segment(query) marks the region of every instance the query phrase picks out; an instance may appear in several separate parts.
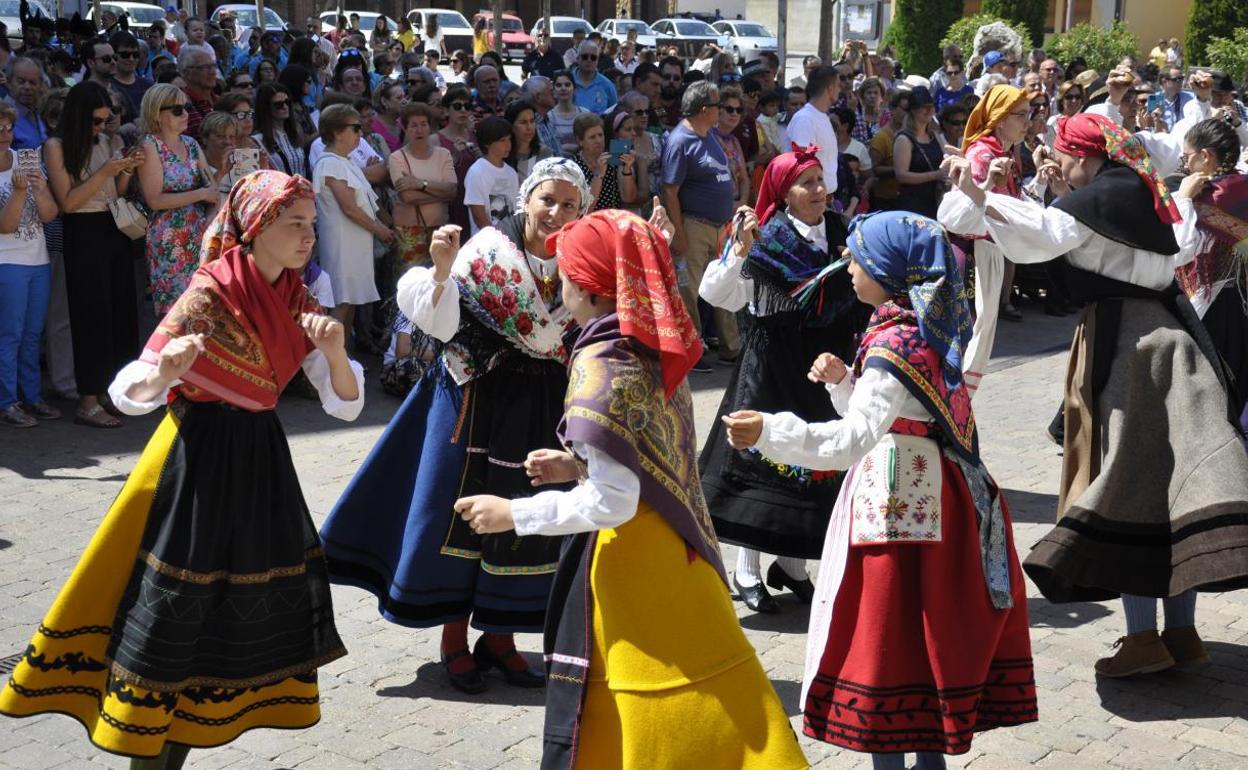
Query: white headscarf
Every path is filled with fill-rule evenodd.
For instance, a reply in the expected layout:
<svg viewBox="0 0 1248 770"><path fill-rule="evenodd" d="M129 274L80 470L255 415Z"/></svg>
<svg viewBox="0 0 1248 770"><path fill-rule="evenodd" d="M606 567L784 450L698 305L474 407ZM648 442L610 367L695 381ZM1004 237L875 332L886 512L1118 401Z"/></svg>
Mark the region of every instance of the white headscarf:
<svg viewBox="0 0 1248 770"><path fill-rule="evenodd" d="M581 199L580 216L585 216L593 201L589 186L583 172L572 159L553 157L538 161L530 173L521 184L517 201L518 210L523 211L531 193L541 183L552 180L568 182L576 187L580 194Z"/></svg>

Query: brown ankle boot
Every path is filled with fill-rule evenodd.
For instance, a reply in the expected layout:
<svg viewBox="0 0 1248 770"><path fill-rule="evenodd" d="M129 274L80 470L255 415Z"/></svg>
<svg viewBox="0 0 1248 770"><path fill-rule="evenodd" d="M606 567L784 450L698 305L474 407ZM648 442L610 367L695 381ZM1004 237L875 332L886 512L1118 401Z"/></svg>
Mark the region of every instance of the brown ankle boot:
<svg viewBox="0 0 1248 770"><path fill-rule="evenodd" d="M1210 657L1194 626L1188 626L1179 628L1166 628L1161 634L1161 640L1173 658L1177 667L1192 667L1206 664L1210 661Z"/></svg>
<svg viewBox="0 0 1248 770"><path fill-rule="evenodd" d="M1099 659L1094 666L1097 674L1107 677L1116 678L1161 671L1173 667L1176 663L1155 628L1119 638L1114 646L1118 648L1116 653L1112 657Z"/></svg>

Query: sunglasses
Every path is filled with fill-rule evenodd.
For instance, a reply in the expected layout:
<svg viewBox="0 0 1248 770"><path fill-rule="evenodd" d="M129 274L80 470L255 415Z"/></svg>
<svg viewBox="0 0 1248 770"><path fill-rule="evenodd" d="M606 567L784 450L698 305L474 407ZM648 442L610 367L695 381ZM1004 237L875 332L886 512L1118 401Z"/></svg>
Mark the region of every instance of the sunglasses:
<svg viewBox="0 0 1248 770"><path fill-rule="evenodd" d="M93 116L93 125L98 128L103 126L107 123L110 118L102 118Z"/></svg>
<svg viewBox="0 0 1248 770"><path fill-rule="evenodd" d="M456 101L449 104L448 107L450 110L455 112L466 111L470 106L468 103L460 101Z"/></svg>
<svg viewBox="0 0 1248 770"><path fill-rule="evenodd" d="M289 107L289 99L283 99L279 100L272 100L271 105L272 109L276 110L285 109Z"/></svg>
<svg viewBox="0 0 1248 770"><path fill-rule="evenodd" d="M1068 93L1062 98L1066 101L1082 101L1082 94L1078 93Z"/></svg>
<svg viewBox="0 0 1248 770"><path fill-rule="evenodd" d="M634 116L644 117L648 115L648 111L644 109L639 109L631 111Z"/></svg>
<svg viewBox="0 0 1248 770"><path fill-rule="evenodd" d="M741 114L743 111L743 107L737 107L725 106L720 108L728 114L731 115Z"/></svg>
<svg viewBox="0 0 1248 770"><path fill-rule="evenodd" d="M93 60L105 63L113 63L116 57L112 55L102 55L104 56L94 57Z"/></svg>
<svg viewBox="0 0 1248 770"><path fill-rule="evenodd" d="M669 74L663 76L663 80L669 82L677 82L681 81L683 76L678 74Z"/></svg>
<svg viewBox="0 0 1248 770"><path fill-rule="evenodd" d="M954 70L946 70L945 73L946 75L951 77L961 75L964 71L961 69Z"/></svg>
<svg viewBox="0 0 1248 770"><path fill-rule="evenodd" d="M738 82L742 79L740 75L736 73L725 73L720 76L721 82Z"/></svg>
<svg viewBox="0 0 1248 770"><path fill-rule="evenodd" d="M168 105L160 108L160 111L170 111L174 117L180 117L184 115L186 111L186 106L183 104L176 104L172 105Z"/></svg>
<svg viewBox="0 0 1248 770"><path fill-rule="evenodd" d="M118 51L115 56L119 59L131 60L139 58L139 53L136 49L132 51Z"/></svg>
<svg viewBox="0 0 1248 770"><path fill-rule="evenodd" d="M595 54L580 54L580 60L585 61L597 61L599 57Z"/></svg>
<svg viewBox="0 0 1248 770"><path fill-rule="evenodd" d="M422 85L424 81L420 79L406 79L406 85L411 86L418 86Z"/></svg>
<svg viewBox="0 0 1248 770"><path fill-rule="evenodd" d="M237 89L246 89L256 87L252 81L244 81L242 82L235 82L233 87Z"/></svg>
<svg viewBox="0 0 1248 770"><path fill-rule="evenodd" d="M6 124L4 125L0 125L0 135L8 135L14 133L14 126L11 124Z"/></svg>
<svg viewBox="0 0 1248 770"><path fill-rule="evenodd" d="M720 107L720 102L716 101L718 102L709 103L705 105L705 109L718 108Z"/></svg>
<svg viewBox="0 0 1248 770"><path fill-rule="evenodd" d="M240 111L238 112L231 113L235 119L240 121L254 119L254 111Z"/></svg>
<svg viewBox="0 0 1248 770"><path fill-rule="evenodd" d="M362 125L358 123L353 124L348 124L343 128L351 129L357 134L362 134Z"/></svg>

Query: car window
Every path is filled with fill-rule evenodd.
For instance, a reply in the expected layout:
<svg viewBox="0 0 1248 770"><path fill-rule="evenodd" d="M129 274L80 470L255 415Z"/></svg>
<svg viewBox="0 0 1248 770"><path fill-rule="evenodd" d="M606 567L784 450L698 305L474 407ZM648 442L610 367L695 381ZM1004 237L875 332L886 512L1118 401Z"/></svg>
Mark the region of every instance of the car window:
<svg viewBox="0 0 1248 770"><path fill-rule="evenodd" d="M636 29L639 34L648 34L649 30L647 26L644 22L636 21L622 21L617 23L617 32L620 34L627 34L628 31Z"/></svg>
<svg viewBox="0 0 1248 770"><path fill-rule="evenodd" d="M710 26L703 22L693 21L682 21L674 23L680 35L698 36L703 35L716 35L716 32Z"/></svg>
<svg viewBox="0 0 1248 770"><path fill-rule="evenodd" d="M231 12L236 20L236 25L239 30L248 27L259 26L257 23L257 16L254 8L230 8ZM265 27L284 27L285 23L272 9L264 8Z"/></svg>
<svg viewBox="0 0 1248 770"><path fill-rule="evenodd" d="M570 34L577 29L584 29L587 33L593 29L587 21L576 19L560 20L556 19L553 28L555 35L564 34Z"/></svg>
<svg viewBox="0 0 1248 770"><path fill-rule="evenodd" d="M504 31L513 32L523 32L523 28L521 22L517 19L510 18L503 16L503 27Z"/></svg>
<svg viewBox="0 0 1248 770"><path fill-rule="evenodd" d="M666 33L667 31L667 22L657 22L652 28L655 32Z"/></svg>
<svg viewBox="0 0 1248 770"><path fill-rule="evenodd" d="M0 0L0 16L16 18L20 16L20 0ZM30 2L29 13L32 17L37 14L42 15L48 18L54 18L54 15L40 4L36 2ZM10 32L15 32L11 28Z"/></svg>
<svg viewBox="0 0 1248 770"><path fill-rule="evenodd" d="M736 35L744 37L775 37L763 24L749 23L738 23L736 26Z"/></svg>
<svg viewBox="0 0 1248 770"><path fill-rule="evenodd" d="M132 7L123 9L129 16L130 20L138 24L150 25L151 23L164 17L164 13L160 8L154 7L149 8L145 7Z"/></svg>
<svg viewBox="0 0 1248 770"><path fill-rule="evenodd" d="M437 13L438 23L440 29L451 28L465 28L472 29L469 24L459 13Z"/></svg>

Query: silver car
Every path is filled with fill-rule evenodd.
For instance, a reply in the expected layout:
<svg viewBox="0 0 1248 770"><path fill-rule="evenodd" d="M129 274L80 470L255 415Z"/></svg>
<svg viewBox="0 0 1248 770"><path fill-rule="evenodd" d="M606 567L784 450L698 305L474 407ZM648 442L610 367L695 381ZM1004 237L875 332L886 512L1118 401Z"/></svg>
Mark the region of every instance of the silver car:
<svg viewBox="0 0 1248 770"><path fill-rule="evenodd" d="M622 43L626 40L630 30L637 30L637 45L639 49L647 49L654 48L656 44L656 38L649 26L643 21L635 19L612 19L601 21L597 29L606 39L614 39Z"/></svg>
<svg viewBox="0 0 1248 770"><path fill-rule="evenodd" d="M778 53L778 41L774 33L761 23L738 20L731 21L725 20L712 25L716 31L729 37L729 44L725 49L734 54L740 64L759 59L763 51Z"/></svg>

